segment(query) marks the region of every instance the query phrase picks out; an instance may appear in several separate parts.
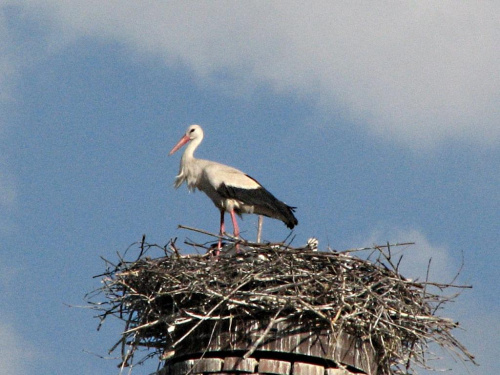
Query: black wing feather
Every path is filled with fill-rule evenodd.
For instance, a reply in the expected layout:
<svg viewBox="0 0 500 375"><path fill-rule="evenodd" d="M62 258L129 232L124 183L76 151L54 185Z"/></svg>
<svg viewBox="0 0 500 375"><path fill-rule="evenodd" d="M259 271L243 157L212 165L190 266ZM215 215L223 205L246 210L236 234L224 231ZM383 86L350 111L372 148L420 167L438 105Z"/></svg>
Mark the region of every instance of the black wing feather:
<svg viewBox="0 0 500 375"><path fill-rule="evenodd" d="M283 202L279 200L271 193L263 187L252 189L241 188L227 185L223 183L218 187L217 191L224 199L233 199L238 200L246 204L263 207L270 211L279 213L287 227L291 229L299 223L293 213L296 208L287 205ZM254 181L258 182L252 178Z"/></svg>

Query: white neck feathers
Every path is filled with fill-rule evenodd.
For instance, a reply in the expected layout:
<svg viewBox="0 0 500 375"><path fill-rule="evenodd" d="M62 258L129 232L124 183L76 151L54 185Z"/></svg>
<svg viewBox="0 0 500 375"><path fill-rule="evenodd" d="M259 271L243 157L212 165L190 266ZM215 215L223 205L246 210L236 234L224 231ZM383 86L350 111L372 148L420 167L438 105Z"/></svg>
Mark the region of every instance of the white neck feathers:
<svg viewBox="0 0 500 375"><path fill-rule="evenodd" d="M203 133L197 137L191 140L187 146L183 154L180 162L180 166L179 173L176 177L174 186L177 188L185 181L187 181L188 187L190 190L194 189L194 185L198 177L197 164L197 160L194 156L194 152L200 144L203 139Z"/></svg>

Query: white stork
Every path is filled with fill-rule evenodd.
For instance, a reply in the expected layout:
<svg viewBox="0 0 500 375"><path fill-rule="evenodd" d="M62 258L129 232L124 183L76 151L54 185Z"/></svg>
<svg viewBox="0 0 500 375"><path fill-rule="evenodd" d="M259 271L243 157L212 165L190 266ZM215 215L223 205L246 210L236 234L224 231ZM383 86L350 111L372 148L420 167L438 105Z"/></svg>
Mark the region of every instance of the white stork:
<svg viewBox="0 0 500 375"><path fill-rule="evenodd" d="M203 191L213 202L220 211L220 236L225 233L224 218L225 210L230 213L233 225L235 237L239 237L239 228L234 214L250 213L262 215L283 221L288 228L292 229L298 222L293 213L295 208L287 205L276 198L257 181L241 171L232 167L208 160L194 158L194 152L203 140L204 133L200 125L190 125L185 134L169 153L170 156L190 141L181 159L179 172L175 180L175 189L180 186L186 181L189 191L196 189ZM219 251L221 247L221 239L219 239L218 247Z"/></svg>

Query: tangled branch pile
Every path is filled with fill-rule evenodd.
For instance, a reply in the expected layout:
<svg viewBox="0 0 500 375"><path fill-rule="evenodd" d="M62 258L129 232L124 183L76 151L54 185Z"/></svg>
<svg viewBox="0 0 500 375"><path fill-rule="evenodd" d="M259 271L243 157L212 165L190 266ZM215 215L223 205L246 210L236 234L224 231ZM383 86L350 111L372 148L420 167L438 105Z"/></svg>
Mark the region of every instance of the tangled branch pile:
<svg viewBox="0 0 500 375"><path fill-rule="evenodd" d="M429 292L430 286L440 290L465 287L407 280L400 275L390 256L390 246L374 246L375 260L364 260L345 252L314 252L307 248L295 248L282 244L278 246L264 245L241 246L242 253L234 256L181 255L173 243L163 247L143 242L139 246L141 255L134 261L128 262L122 259L118 265L109 264L103 276L103 286L92 298L104 295L104 301L92 302L102 322L109 315L115 316L125 321L125 328L121 338L112 349L122 346L122 366L132 365L134 353L139 349L148 348L149 354L143 360L173 350L188 336L195 335L204 322L224 321L230 319L265 319L269 321L292 322L307 321L308 327L348 333L370 343L378 354L377 362L379 374L407 374L417 365L428 369L429 344L435 343L451 351L461 359L473 361L473 357L451 334L456 325L452 320L436 315L436 310L456 296L449 297ZM145 255L152 248L161 249L165 256L153 259Z"/></svg>

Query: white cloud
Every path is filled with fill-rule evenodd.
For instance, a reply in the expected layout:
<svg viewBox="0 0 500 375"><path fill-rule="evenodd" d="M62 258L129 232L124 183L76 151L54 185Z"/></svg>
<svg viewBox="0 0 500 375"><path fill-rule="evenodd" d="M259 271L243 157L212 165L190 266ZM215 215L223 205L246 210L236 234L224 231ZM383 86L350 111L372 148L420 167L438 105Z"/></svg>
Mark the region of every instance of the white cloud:
<svg viewBox="0 0 500 375"><path fill-rule="evenodd" d="M340 113L382 137L403 142L414 148L429 146L448 139L477 142L497 146L500 140L500 74L500 27L498 23L500 2L481 2L425 1L396 3L392 2L364 3L342 3L326 1L312 3L296 2L179 2L95 1L77 2L32 0L24 2L35 15L44 14L52 19L56 30L54 36L68 38L86 35L125 43L138 54L148 53L163 57L168 64L186 63L201 78L212 82L229 75L235 92L250 89L253 85L267 84L276 90L297 94L317 104L323 111Z"/></svg>
<svg viewBox="0 0 500 375"><path fill-rule="evenodd" d="M12 326L4 322L0 322L0 368L2 369L2 373L6 374L15 375L27 374L27 368L26 363L34 360L35 355L32 346L27 344L18 334Z"/></svg>
<svg viewBox="0 0 500 375"><path fill-rule="evenodd" d="M400 256L403 256L399 269L402 275L408 278L424 281L427 276L427 271L430 260L429 277L429 281L436 282L447 283L451 282L456 275L460 268L461 260L461 254L453 253L445 246L431 243L423 233L415 229L394 229L386 231L378 230L371 233L367 240L363 241L363 245L370 246L375 244L380 245L385 245L388 241L392 244L397 243L415 242L413 246L395 247L391 248L391 253L393 257L393 262L397 262Z"/></svg>
<svg viewBox="0 0 500 375"><path fill-rule="evenodd" d="M15 309L8 302L8 291L12 289L14 283L18 282L20 267L14 268L10 265L5 264L0 260L0 290L3 296L2 301L6 303L0 305L0 315L2 319L0 322L0 369L2 374L22 375L28 373L28 365L34 360L37 355L37 351L30 342L23 338L12 323L10 317L16 314Z"/></svg>

